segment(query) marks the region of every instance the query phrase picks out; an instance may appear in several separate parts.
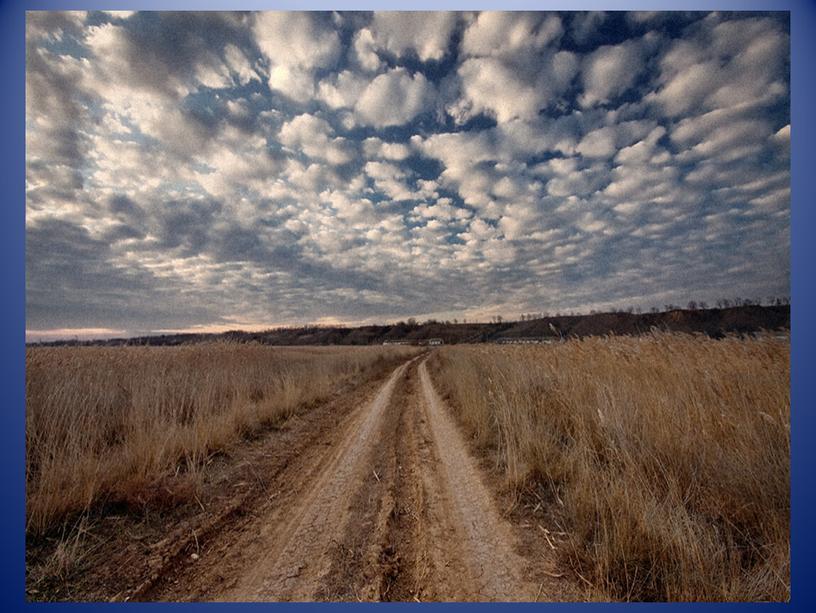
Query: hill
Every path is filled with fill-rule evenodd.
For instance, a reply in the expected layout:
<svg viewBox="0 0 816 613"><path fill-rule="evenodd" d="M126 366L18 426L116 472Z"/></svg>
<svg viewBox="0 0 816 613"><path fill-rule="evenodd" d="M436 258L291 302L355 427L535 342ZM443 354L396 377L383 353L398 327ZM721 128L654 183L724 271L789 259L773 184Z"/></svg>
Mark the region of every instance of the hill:
<svg viewBox="0 0 816 613"><path fill-rule="evenodd" d="M354 327L332 326L309 326L273 329L259 332L231 331L219 334L174 334L87 341L53 341L42 345L101 345L106 346L129 345L176 345L218 340L241 342L254 342L271 345L367 345L402 341L420 344L432 339L440 339L446 344L498 342L521 342L525 340L557 340L564 338L606 335L638 335L657 330L705 334L716 339L729 334L750 334L765 330L790 330L790 305L772 306L751 305L727 308L697 309L676 309L662 312L644 313L615 312L545 317L523 321L507 321L499 323L459 323L428 321L423 323L403 322L391 324Z"/></svg>

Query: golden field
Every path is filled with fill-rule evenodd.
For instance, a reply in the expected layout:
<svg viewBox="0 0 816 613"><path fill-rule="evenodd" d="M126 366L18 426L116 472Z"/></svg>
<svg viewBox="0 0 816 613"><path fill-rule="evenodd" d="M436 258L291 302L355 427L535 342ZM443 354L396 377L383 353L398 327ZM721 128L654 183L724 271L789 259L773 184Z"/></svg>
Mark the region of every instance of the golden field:
<svg viewBox="0 0 816 613"><path fill-rule="evenodd" d="M142 501L152 496L181 494L156 485L164 476L194 473L210 455L259 430L282 421L302 406L328 397L346 383L355 383L377 376L418 351L412 347L280 348L249 344L214 343L179 347L33 347L26 350L26 448L27 532L37 535L59 526L60 522L101 502Z"/></svg>
<svg viewBox="0 0 816 613"><path fill-rule="evenodd" d="M790 596L790 447L789 340L772 337L718 340L682 334L659 333L641 337L598 337L545 346L447 346L430 358L435 385L446 396L459 421L480 451L495 457L510 486L520 491L532 487L545 491L552 505L551 520L563 528L566 541L559 549L562 558L600 598L643 600L787 600Z"/></svg>

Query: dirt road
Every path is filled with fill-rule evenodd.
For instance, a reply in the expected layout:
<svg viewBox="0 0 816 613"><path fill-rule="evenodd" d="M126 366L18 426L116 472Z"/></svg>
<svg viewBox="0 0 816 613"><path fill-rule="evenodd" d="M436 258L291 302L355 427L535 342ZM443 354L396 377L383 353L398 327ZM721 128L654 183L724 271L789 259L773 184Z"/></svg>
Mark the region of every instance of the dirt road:
<svg viewBox="0 0 816 613"><path fill-rule="evenodd" d="M530 530L503 517L494 489L474 457L447 408L434 389L423 355L397 367L384 382L341 415L316 414L308 425L309 439L291 438L292 453L280 451L281 440L271 441L280 457L274 470L258 463L260 490L242 512L216 524L203 539L196 537L194 553L188 555L189 547L152 575L152 579L126 597L144 600L421 600L471 600L486 601L575 599L574 587L557 570L553 551L531 545ZM256 457L274 453L259 447Z"/></svg>

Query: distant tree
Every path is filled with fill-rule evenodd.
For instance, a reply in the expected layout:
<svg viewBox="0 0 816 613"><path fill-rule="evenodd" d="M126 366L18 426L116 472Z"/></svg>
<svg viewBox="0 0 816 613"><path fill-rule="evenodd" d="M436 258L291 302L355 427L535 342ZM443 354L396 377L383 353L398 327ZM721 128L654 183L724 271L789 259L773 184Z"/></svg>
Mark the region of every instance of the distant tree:
<svg viewBox="0 0 816 613"><path fill-rule="evenodd" d="M698 306L697 302L693 300L690 300L687 305L687 309L693 311L697 310Z"/></svg>
<svg viewBox="0 0 816 613"><path fill-rule="evenodd" d="M454 325L458 324L458 321L455 317L453 320Z"/></svg>
<svg viewBox="0 0 816 613"><path fill-rule="evenodd" d="M698 303L698 307L700 310L704 310L708 309L708 305L707 302L703 301L701 301Z"/></svg>
<svg viewBox="0 0 816 613"><path fill-rule="evenodd" d="M503 318L501 315L497 315L496 318L496 322L501 325Z"/></svg>
<svg viewBox="0 0 816 613"><path fill-rule="evenodd" d="M414 317L410 317L407 321L407 325L410 327L416 327L417 325L417 321Z"/></svg>
<svg viewBox="0 0 816 613"><path fill-rule="evenodd" d="M658 307L657 306L653 306L650 308L650 312L653 313L658 313L659 311Z"/></svg>

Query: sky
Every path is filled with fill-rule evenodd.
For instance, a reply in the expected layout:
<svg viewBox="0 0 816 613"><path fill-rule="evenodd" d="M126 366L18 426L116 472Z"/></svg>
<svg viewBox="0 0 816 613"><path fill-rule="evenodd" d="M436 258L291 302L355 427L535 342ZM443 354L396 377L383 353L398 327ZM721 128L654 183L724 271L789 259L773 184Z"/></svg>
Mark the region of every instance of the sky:
<svg viewBox="0 0 816 613"><path fill-rule="evenodd" d="M28 12L26 34L26 309L28 339L267 328L279 325L392 322L409 317L485 321L494 316L659 306L734 297L763 298L790 293L790 53L788 13L447 13L206 13Z"/></svg>

